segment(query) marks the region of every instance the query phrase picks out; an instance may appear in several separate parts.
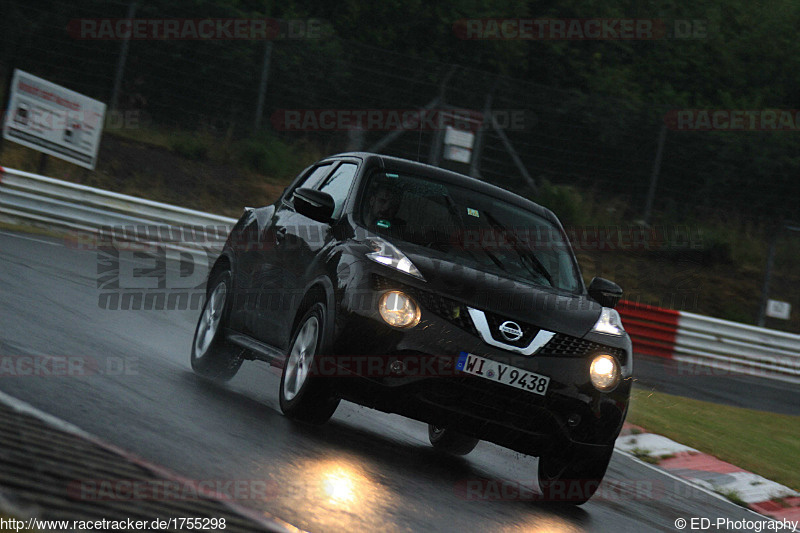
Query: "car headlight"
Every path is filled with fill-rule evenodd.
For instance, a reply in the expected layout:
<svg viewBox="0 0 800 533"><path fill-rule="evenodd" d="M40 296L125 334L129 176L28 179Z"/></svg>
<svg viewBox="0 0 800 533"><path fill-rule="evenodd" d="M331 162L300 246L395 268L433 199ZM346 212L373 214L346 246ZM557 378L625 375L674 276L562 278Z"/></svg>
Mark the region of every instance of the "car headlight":
<svg viewBox="0 0 800 533"><path fill-rule="evenodd" d="M617 336L621 336L625 331L623 327L619 313L616 310L604 307L599 318L593 327L591 331L599 333Z"/></svg>
<svg viewBox="0 0 800 533"><path fill-rule="evenodd" d="M402 328L410 328L415 326L419 323L421 316L421 311L419 307L411 297L400 291L389 291L382 295L379 302L379 311L382 317L389 325Z"/></svg>
<svg viewBox="0 0 800 533"><path fill-rule="evenodd" d="M607 392L615 388L619 382L620 378L620 372L619 365L613 356L606 354L600 354L594 357L589 370L591 380L593 385L600 391Z"/></svg>
<svg viewBox="0 0 800 533"><path fill-rule="evenodd" d="M381 264L388 266L424 281L425 279L413 263L396 247L390 243L377 237L372 237L366 242L374 251L365 255L370 259Z"/></svg>

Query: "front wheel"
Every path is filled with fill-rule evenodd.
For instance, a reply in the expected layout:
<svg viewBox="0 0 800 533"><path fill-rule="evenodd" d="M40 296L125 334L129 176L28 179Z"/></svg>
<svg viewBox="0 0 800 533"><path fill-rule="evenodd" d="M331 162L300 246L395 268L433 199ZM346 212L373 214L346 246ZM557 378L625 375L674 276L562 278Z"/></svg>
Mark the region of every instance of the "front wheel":
<svg viewBox="0 0 800 533"><path fill-rule="evenodd" d="M298 420L315 424L323 424L332 416L339 404L339 399L334 396L328 382L314 372L317 356L321 355L324 337L325 307L320 303L315 303L305 313L295 328L289 353L283 368L279 393L279 400L282 411L288 417Z"/></svg>
<svg viewBox="0 0 800 533"><path fill-rule="evenodd" d="M243 362L243 350L224 339L224 332L228 318L232 291L231 276L228 270L219 272L210 278L208 284L207 298L196 327L191 352L191 367L199 375L205 378L220 382L228 381L237 373Z"/></svg>
<svg viewBox="0 0 800 533"><path fill-rule="evenodd" d="M447 428L442 428L429 424L428 427L429 439L433 447L439 450L455 455L465 455L471 452L477 446L479 439L467 436Z"/></svg>
<svg viewBox="0 0 800 533"><path fill-rule="evenodd" d="M607 451L595 457L576 457L571 454L549 455L539 457L538 479L544 500L575 505L581 505L586 502L594 495L603 479L613 453L613 445Z"/></svg>

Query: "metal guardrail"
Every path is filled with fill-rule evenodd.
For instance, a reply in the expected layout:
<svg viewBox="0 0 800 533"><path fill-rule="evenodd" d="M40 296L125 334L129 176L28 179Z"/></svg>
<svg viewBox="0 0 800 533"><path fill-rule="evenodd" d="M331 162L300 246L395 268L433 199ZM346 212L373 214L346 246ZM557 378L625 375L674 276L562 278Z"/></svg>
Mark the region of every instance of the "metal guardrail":
<svg viewBox="0 0 800 533"><path fill-rule="evenodd" d="M800 384L800 335L773 330L719 319L682 311L675 311L623 301L617 306L625 328L631 336L635 352L669 358L684 363L718 369L728 372L741 373Z"/></svg>
<svg viewBox="0 0 800 533"><path fill-rule="evenodd" d="M799 379L790 381L800 383L800 335L792 334L723 320L681 311L673 358L677 360L692 363L702 363L708 366L770 377L794 377Z"/></svg>
<svg viewBox="0 0 800 533"><path fill-rule="evenodd" d="M235 223L235 219L81 185L22 171L0 167L0 214L14 219L72 230L93 232L112 231L115 238L120 239L155 241L173 248L191 248L201 245L213 248L221 248L231 228ZM171 236L192 233L192 239L176 242Z"/></svg>
<svg viewBox="0 0 800 533"><path fill-rule="evenodd" d="M0 168L0 213L13 218L74 230L97 232L104 228L126 228L126 236L147 241L159 240L160 236L152 231L153 227L192 231L193 241L177 243L162 239L163 245L177 248L190 247L199 243L207 248L221 247L235 219L98 189L21 171ZM792 334L699 315L622 301L618 307L625 327L631 336L635 352L670 358L689 363L800 383L800 335Z"/></svg>

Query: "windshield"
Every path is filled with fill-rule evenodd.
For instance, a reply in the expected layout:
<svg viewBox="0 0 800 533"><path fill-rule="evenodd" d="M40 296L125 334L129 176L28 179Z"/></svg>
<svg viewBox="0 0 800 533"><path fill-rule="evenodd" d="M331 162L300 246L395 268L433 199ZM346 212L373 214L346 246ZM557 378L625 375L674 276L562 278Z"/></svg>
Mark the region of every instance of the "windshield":
<svg viewBox="0 0 800 533"><path fill-rule="evenodd" d="M372 174L367 182L357 219L372 231L391 238L427 247L447 256L453 261L483 270L535 284L577 293L581 288L580 280L570 247L559 228L539 215L494 197L481 195L469 189L417 176L380 172Z"/></svg>

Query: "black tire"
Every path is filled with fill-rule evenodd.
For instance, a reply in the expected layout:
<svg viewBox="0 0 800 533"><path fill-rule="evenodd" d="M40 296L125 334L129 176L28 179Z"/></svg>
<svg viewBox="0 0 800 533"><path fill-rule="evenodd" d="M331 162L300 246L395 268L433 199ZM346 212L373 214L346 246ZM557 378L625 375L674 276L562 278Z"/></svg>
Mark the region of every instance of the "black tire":
<svg viewBox="0 0 800 533"><path fill-rule="evenodd" d="M428 429L429 439L433 447L439 450L455 455L466 455L475 449L480 439L467 436L447 428L442 428L429 424Z"/></svg>
<svg viewBox="0 0 800 533"><path fill-rule="evenodd" d="M225 340L224 331L228 321L232 291L231 274L227 269L216 273L209 279L206 299L197 324L192 344L190 360L193 371L206 379L218 382L225 382L235 376L242 364L244 350Z"/></svg>
<svg viewBox="0 0 800 533"><path fill-rule="evenodd" d="M604 477L613 453L613 445L608 450L597 456L589 458L585 457L579 458L570 454L543 456L539 457L538 480L544 501L575 505L581 505L589 500L596 492Z"/></svg>
<svg viewBox="0 0 800 533"><path fill-rule="evenodd" d="M284 366L280 383L279 396L280 407L287 417L300 421L319 425L328 421L336 410L340 400L334 395L328 380L314 373L314 362L324 351L326 309L322 303L317 302L311 305L298 322L293 334L288 355Z"/></svg>

